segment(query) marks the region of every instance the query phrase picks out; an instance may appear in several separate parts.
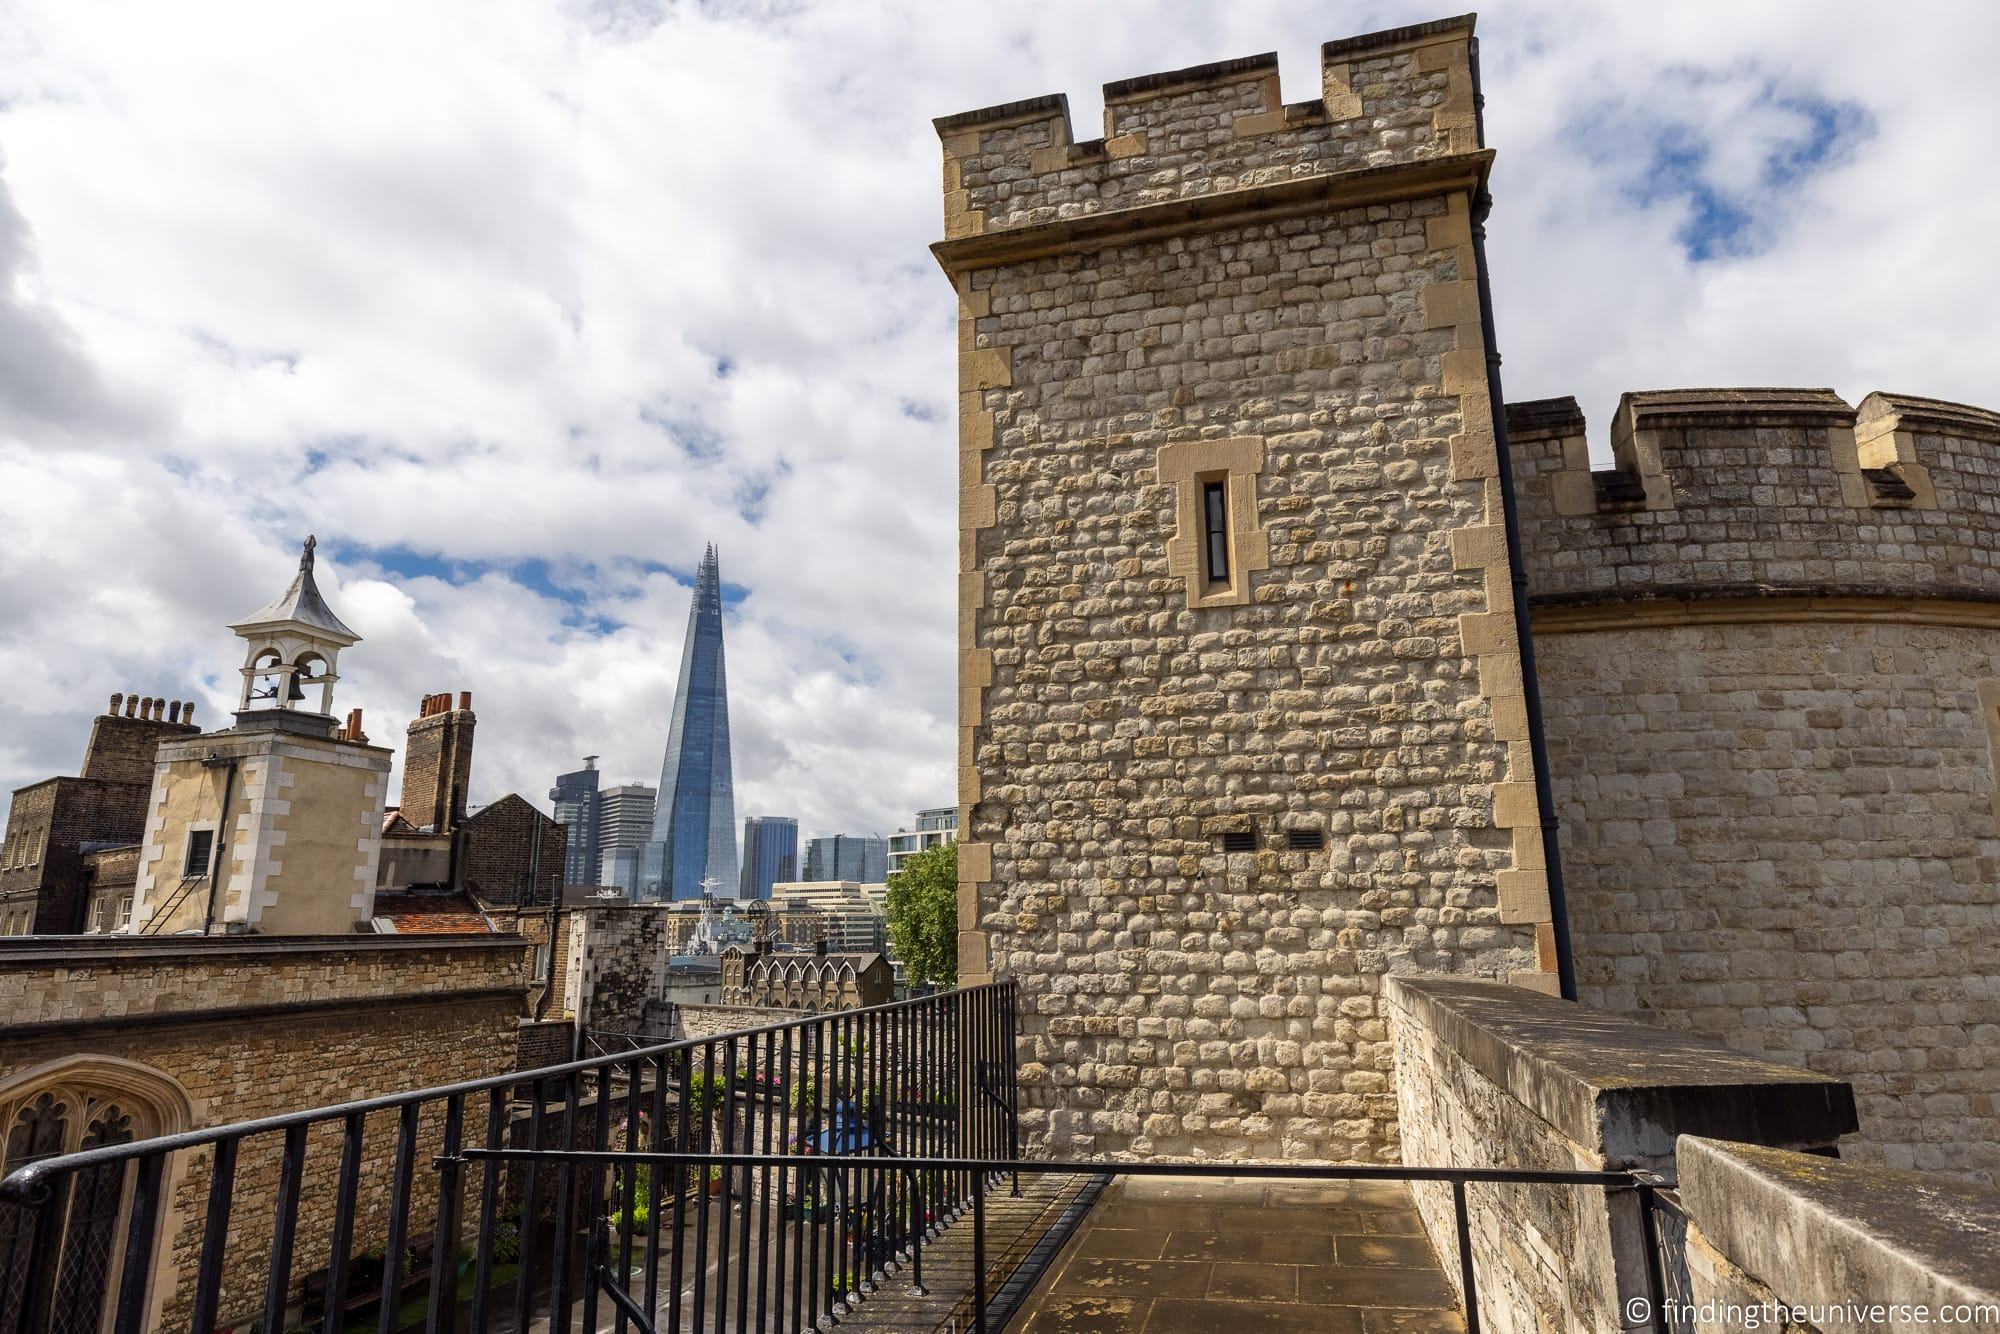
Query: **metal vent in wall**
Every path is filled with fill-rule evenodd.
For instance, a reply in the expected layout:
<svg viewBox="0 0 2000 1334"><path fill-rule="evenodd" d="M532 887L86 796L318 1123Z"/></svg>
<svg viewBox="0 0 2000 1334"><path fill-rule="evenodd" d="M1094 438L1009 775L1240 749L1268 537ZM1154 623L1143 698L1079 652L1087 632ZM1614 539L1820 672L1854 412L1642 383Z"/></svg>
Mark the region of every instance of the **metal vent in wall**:
<svg viewBox="0 0 2000 1334"><path fill-rule="evenodd" d="M1318 829L1295 829L1286 830L1287 848L1292 851L1317 851L1322 849L1324 845L1323 832Z"/></svg>
<svg viewBox="0 0 2000 1334"><path fill-rule="evenodd" d="M1257 841L1255 831L1250 829L1235 831L1227 831L1222 834L1222 850L1226 853L1253 852L1257 850Z"/></svg>

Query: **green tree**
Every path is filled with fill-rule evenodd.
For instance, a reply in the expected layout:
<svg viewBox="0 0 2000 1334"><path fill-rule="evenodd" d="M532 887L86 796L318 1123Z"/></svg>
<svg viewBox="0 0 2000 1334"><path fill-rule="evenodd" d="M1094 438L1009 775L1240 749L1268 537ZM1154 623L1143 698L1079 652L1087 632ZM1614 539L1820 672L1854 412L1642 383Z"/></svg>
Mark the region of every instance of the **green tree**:
<svg viewBox="0 0 2000 1334"><path fill-rule="evenodd" d="M889 876L886 903L887 931L892 952L905 966L907 981L914 986L930 981L947 987L957 984L958 873L956 844L948 843L909 856L901 870Z"/></svg>

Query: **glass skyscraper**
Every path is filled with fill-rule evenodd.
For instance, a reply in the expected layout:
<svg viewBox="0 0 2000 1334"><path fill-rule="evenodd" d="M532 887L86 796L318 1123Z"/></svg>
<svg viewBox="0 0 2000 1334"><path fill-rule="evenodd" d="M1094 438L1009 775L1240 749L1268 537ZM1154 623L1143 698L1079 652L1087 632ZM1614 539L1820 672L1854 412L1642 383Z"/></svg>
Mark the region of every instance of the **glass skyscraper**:
<svg viewBox="0 0 2000 1334"><path fill-rule="evenodd" d="M715 549L711 543L700 566L690 613L655 812L652 841L646 846L639 895L643 899L697 900L707 891L727 898L739 884L719 571Z"/></svg>
<svg viewBox="0 0 2000 1334"><path fill-rule="evenodd" d="M599 804L599 776L594 755L585 757L583 769L559 775L550 793L555 819L568 828L563 884L568 885L588 885L597 883L600 851Z"/></svg>
<svg viewBox="0 0 2000 1334"><path fill-rule="evenodd" d="M763 816L747 818L744 823L741 887L739 897L745 900L771 898L773 884L793 882L798 879L798 823L791 817Z"/></svg>

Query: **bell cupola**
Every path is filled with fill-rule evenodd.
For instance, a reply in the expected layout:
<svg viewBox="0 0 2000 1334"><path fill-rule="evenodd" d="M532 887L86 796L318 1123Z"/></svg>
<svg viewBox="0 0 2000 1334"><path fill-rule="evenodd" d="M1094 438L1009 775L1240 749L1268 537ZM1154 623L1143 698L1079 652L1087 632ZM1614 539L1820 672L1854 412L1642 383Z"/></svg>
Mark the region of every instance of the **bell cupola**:
<svg viewBox="0 0 2000 1334"><path fill-rule="evenodd" d="M284 594L229 627L247 643L242 690L236 717L238 725L275 724L285 731L330 735L336 730L332 696L339 651L360 641L359 637L336 616L317 588L314 572L316 538L306 537L297 572Z"/></svg>

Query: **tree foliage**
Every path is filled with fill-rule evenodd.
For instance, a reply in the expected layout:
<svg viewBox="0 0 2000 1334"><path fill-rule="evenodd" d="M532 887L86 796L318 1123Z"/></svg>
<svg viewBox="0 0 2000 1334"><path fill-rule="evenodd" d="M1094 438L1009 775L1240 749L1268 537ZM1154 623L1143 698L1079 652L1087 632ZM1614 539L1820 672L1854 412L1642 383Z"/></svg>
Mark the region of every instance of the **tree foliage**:
<svg viewBox="0 0 2000 1334"><path fill-rule="evenodd" d="M887 929L892 953L904 964L907 980L912 986L929 982L948 987L957 984L958 873L956 845L948 843L909 856L901 870L889 876L886 904Z"/></svg>

